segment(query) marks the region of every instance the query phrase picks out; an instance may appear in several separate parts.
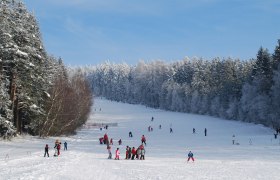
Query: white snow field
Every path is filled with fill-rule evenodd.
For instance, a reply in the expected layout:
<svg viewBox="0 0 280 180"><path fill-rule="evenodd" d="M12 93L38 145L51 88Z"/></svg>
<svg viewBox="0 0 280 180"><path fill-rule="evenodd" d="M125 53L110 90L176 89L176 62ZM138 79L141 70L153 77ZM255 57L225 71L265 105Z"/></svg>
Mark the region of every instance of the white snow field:
<svg viewBox="0 0 280 180"><path fill-rule="evenodd" d="M205 116L172 112L148 108L144 106L119 103L97 98L92 111L92 115L85 126L75 136L67 137L55 137L44 139L29 136L19 137L9 141L0 140L0 179L22 179L79 180L186 180L222 179L227 180L233 179L240 180L250 179L271 180L280 179L280 139L274 139L273 135L274 131L261 125L257 125L226 120ZM146 160L125 160L125 151L126 145L138 147L143 134L147 137ZM105 133L115 140L112 147L113 157L116 148L119 147L121 151L121 160L109 160L106 145L100 145L98 139ZM61 156L55 158L53 148L55 139L68 142L68 151L62 151ZM108 130L101 130L93 125L93 123L117 123L117 126L109 126ZM50 158L43 157L45 143L50 145ZM187 154L190 149L194 154L195 162L187 162ZM235 138L239 145L232 145L232 137L233 133ZM117 142L121 137L123 144L118 147ZM148 132L148 126L153 126L153 132ZM133 133L133 138L128 137L129 130ZM174 133L168 133L171 125ZM204 128L207 128L207 136L204 136ZM197 134L191 133L195 127ZM158 129L161 123L163 129ZM150 121L153 115L154 121Z"/></svg>

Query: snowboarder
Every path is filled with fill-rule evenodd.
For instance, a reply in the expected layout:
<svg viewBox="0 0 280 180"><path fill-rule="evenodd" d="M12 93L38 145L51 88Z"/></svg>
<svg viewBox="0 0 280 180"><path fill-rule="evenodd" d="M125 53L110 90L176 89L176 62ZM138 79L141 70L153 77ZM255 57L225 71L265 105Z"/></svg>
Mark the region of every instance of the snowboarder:
<svg viewBox="0 0 280 180"><path fill-rule="evenodd" d="M120 156L120 152L118 147L116 150L116 153L115 160L119 160Z"/></svg>
<svg viewBox="0 0 280 180"><path fill-rule="evenodd" d="M121 145L122 144L122 140L121 139L118 141L119 145Z"/></svg>
<svg viewBox="0 0 280 180"><path fill-rule="evenodd" d="M64 152L66 150L67 152L67 142L64 142Z"/></svg>
<svg viewBox="0 0 280 180"><path fill-rule="evenodd" d="M109 145L107 146L108 154L109 154L108 159L112 159L111 146Z"/></svg>
<svg viewBox="0 0 280 180"><path fill-rule="evenodd" d="M142 135L141 139L142 145L144 143L146 146L146 139L144 135Z"/></svg>
<svg viewBox="0 0 280 180"><path fill-rule="evenodd" d="M193 134L195 134L195 128L193 128Z"/></svg>
<svg viewBox="0 0 280 180"><path fill-rule="evenodd" d="M204 133L206 137L207 135L207 129L205 127Z"/></svg>
<svg viewBox="0 0 280 180"><path fill-rule="evenodd" d="M193 153L190 151L189 150L188 157L188 161L187 159L188 163L191 158L194 163Z"/></svg>
<svg viewBox="0 0 280 180"><path fill-rule="evenodd" d="M48 149L49 150L48 144L46 144L45 149L44 157L46 157L46 155L49 157Z"/></svg>
<svg viewBox="0 0 280 180"><path fill-rule="evenodd" d="M129 133L129 137L133 137L131 130Z"/></svg>

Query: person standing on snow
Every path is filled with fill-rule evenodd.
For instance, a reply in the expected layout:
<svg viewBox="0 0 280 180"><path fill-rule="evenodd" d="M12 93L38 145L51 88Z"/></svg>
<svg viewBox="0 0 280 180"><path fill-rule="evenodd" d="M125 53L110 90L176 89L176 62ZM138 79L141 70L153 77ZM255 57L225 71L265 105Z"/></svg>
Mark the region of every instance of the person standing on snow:
<svg viewBox="0 0 280 180"><path fill-rule="evenodd" d="M120 153L119 148L117 148L115 154L116 152L115 160L119 160L120 156Z"/></svg>
<svg viewBox="0 0 280 180"><path fill-rule="evenodd" d="M119 144L120 146L122 144L122 140L120 138L118 142Z"/></svg>
<svg viewBox="0 0 280 180"><path fill-rule="evenodd" d="M109 142L107 133L105 133L104 136L104 144L108 144Z"/></svg>
<svg viewBox="0 0 280 180"><path fill-rule="evenodd" d="M46 144L45 149L44 157L46 157L46 155L49 157L48 149L49 150L48 144Z"/></svg>
<svg viewBox="0 0 280 180"><path fill-rule="evenodd" d="M204 131L205 135L206 137L207 135L207 131L206 127Z"/></svg>
<svg viewBox="0 0 280 180"><path fill-rule="evenodd" d="M125 159L128 159L129 151L129 146L126 146L126 155Z"/></svg>
<svg viewBox="0 0 280 180"><path fill-rule="evenodd" d="M195 128L193 128L193 134L195 134Z"/></svg>
<svg viewBox="0 0 280 180"><path fill-rule="evenodd" d="M190 151L189 150L188 157L188 161L187 159L188 163L191 158L194 163L193 153Z"/></svg>
<svg viewBox="0 0 280 180"><path fill-rule="evenodd" d="M233 133L232 139L232 143L234 146L235 142L235 135Z"/></svg>
<svg viewBox="0 0 280 180"><path fill-rule="evenodd" d="M132 157L131 160L134 160L135 157L137 152L136 153L135 147L133 147L131 153L132 153Z"/></svg>
<svg viewBox="0 0 280 180"><path fill-rule="evenodd" d="M67 142L65 140L64 145L64 152L66 150L67 152Z"/></svg>
<svg viewBox="0 0 280 180"><path fill-rule="evenodd" d="M113 139L111 137L110 141L110 145L113 145Z"/></svg>
<svg viewBox="0 0 280 180"><path fill-rule="evenodd" d="M109 154L108 159L112 159L111 146L109 145L107 146L108 154Z"/></svg>
<svg viewBox="0 0 280 180"><path fill-rule="evenodd" d="M145 150L144 146L141 146L140 151L140 156L141 154L140 159L141 160L145 160Z"/></svg>
<svg viewBox="0 0 280 180"><path fill-rule="evenodd" d="M58 147L59 141L57 139L55 142L55 146L54 147L55 151L54 156L58 156Z"/></svg>
<svg viewBox="0 0 280 180"><path fill-rule="evenodd" d="M146 139L144 135L142 135L141 139L142 145L144 143L146 146Z"/></svg>
<svg viewBox="0 0 280 180"><path fill-rule="evenodd" d="M131 130L129 133L129 137L133 137Z"/></svg>
<svg viewBox="0 0 280 180"><path fill-rule="evenodd" d="M60 155L61 143L60 141L57 146L58 157Z"/></svg>

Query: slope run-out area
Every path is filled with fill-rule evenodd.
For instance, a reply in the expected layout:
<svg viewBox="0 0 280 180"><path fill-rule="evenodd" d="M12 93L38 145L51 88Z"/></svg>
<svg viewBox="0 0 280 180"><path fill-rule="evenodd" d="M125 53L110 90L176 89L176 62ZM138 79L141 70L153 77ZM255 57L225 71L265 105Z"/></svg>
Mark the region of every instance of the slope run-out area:
<svg viewBox="0 0 280 180"><path fill-rule="evenodd" d="M74 136L42 139L28 136L16 138L12 141L0 141L0 179L70 179L119 180L134 179L140 180L157 179L161 180L212 179L262 179L278 179L280 167L279 157L280 153L280 139L274 139L272 130L263 126L226 120L205 116L172 112L148 108L138 105L132 105L114 102L103 99L95 99L92 115L85 126ZM125 147L128 145L132 147L139 147L142 134L146 136L147 140L146 153L146 160L125 160ZM105 144L100 146L98 138L108 133L109 138L113 138L114 143L112 147L113 155L116 148L119 147L121 151L121 160L109 160ZM53 157L54 152L53 147L56 138L68 142L68 152L63 150L60 157ZM45 143L50 145L50 158L43 157ZM187 162L186 157L190 149L194 154L195 162ZM110 123L108 130L96 128L95 124ZM240 145L232 145L232 137L234 133L235 141ZM123 142L122 146L117 145L117 141L121 138ZM128 132L133 132L133 137L129 139ZM149 125L153 128L153 132L148 132ZM203 132L207 127L207 137ZM193 128L197 130L193 135ZM169 132L171 126L173 133ZM160 124L162 128L158 129Z"/></svg>

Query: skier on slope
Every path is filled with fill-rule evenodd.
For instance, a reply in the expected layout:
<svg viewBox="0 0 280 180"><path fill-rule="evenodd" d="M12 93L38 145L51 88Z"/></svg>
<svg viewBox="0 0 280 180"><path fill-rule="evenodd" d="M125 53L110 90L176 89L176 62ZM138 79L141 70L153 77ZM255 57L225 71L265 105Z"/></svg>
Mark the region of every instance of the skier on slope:
<svg viewBox="0 0 280 180"><path fill-rule="evenodd" d="M146 139L144 135L142 135L141 139L142 145L144 143L146 146Z"/></svg>
<svg viewBox="0 0 280 180"><path fill-rule="evenodd" d="M191 158L194 163L193 153L190 151L189 150L188 157L188 161L187 159L188 163Z"/></svg>
<svg viewBox="0 0 280 180"><path fill-rule="evenodd" d="M109 139L107 133L105 133L104 136L104 144L108 144L109 143Z"/></svg>
<svg viewBox="0 0 280 180"><path fill-rule="evenodd" d="M141 145L140 152L140 156L141 154L140 159L141 160L145 160L145 149L143 145Z"/></svg>
<svg viewBox="0 0 280 180"><path fill-rule="evenodd" d="M108 154L109 154L108 159L112 159L111 146L109 145L107 146Z"/></svg>
<svg viewBox="0 0 280 180"><path fill-rule="evenodd" d="M55 146L54 147L55 151L54 156L58 156L58 147L59 141L57 139L55 142Z"/></svg>
<svg viewBox="0 0 280 180"><path fill-rule="evenodd" d="M137 152L136 151L135 147L133 147L131 153L132 153L132 157L131 160L134 160L135 157Z"/></svg>
<svg viewBox="0 0 280 180"><path fill-rule="evenodd" d="M49 150L48 144L46 144L45 149L44 157L46 157L46 155L49 157L48 149Z"/></svg>
<svg viewBox="0 0 280 180"><path fill-rule="evenodd" d="M119 148L117 148L115 154L116 152L115 160L119 160L120 158L120 153Z"/></svg>

